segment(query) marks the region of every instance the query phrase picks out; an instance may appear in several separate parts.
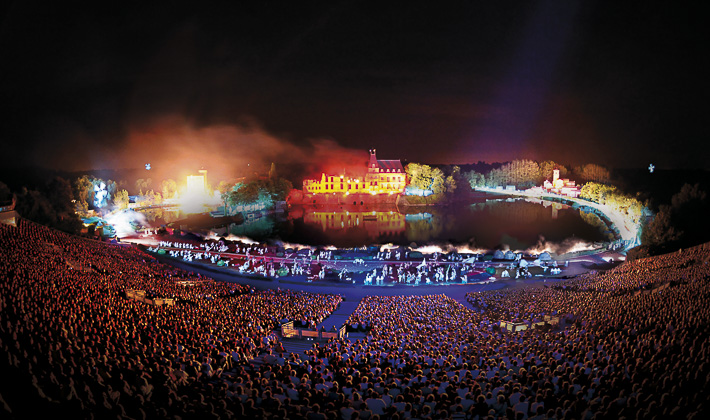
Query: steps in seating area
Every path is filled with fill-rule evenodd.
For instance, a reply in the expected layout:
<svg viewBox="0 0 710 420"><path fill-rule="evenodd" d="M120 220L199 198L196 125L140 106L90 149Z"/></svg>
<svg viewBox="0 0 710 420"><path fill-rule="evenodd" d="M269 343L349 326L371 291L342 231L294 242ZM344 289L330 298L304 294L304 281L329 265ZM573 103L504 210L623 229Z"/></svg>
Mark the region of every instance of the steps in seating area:
<svg viewBox="0 0 710 420"><path fill-rule="evenodd" d="M341 327L348 319L358 306L359 301L343 301L334 312L319 324L315 327L318 331L324 326L326 331L332 331L334 326L337 329Z"/></svg>
<svg viewBox="0 0 710 420"><path fill-rule="evenodd" d="M343 301L334 312L319 324L316 327L316 331L320 331L322 327L327 331L333 331L334 329L339 329L345 324L349 317L355 310L360 302L358 301L352 302L348 301ZM299 353L303 354L304 351L311 349L316 341L314 339L298 338L280 338L286 353Z"/></svg>

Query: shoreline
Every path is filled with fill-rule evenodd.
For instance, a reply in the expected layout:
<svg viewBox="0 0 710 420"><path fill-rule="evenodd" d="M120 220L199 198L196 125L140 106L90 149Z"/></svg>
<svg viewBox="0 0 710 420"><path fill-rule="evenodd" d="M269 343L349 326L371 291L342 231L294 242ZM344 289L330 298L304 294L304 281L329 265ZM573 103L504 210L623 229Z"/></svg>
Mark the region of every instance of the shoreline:
<svg viewBox="0 0 710 420"><path fill-rule="evenodd" d="M640 227L634 226L635 230L629 227L624 217L618 212L612 210L608 206L577 198L568 197L547 193L542 194L530 193L526 191L511 191L491 189L483 187L477 187L476 190L486 193L507 196L513 196L531 198L552 202L561 202L566 205L568 201L581 207L586 207L600 212L615 229L615 233L617 233L619 238L625 243L624 251L638 245L638 239Z"/></svg>

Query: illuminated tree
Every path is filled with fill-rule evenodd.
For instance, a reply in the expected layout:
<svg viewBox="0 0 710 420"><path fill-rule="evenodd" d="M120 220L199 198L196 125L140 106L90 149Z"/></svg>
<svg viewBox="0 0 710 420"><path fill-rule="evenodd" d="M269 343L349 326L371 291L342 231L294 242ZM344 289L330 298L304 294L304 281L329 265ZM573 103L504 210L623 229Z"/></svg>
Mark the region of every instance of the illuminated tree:
<svg viewBox="0 0 710 420"><path fill-rule="evenodd" d="M75 180L73 185L74 189L74 196L77 201L78 206L88 211L89 205L93 200L92 193L93 195L93 178L86 175L83 175Z"/></svg>
<svg viewBox="0 0 710 420"><path fill-rule="evenodd" d="M467 181L472 189L478 187L486 187L486 179L484 175L473 170L463 174L464 179Z"/></svg>
<svg viewBox="0 0 710 420"><path fill-rule="evenodd" d="M553 177L553 170L558 168L561 178L567 177L569 171L565 166L555 162L551 160L547 160L539 163L539 175L537 183L541 185L545 180L551 181Z"/></svg>
<svg viewBox="0 0 710 420"><path fill-rule="evenodd" d="M103 203L109 203L113 197L117 188L116 182L110 179L106 181L99 178L95 178L87 175L83 175L75 180L72 190L75 198L78 211L86 211L97 207L97 203L95 202L97 190L100 190L104 192L105 196L105 200L102 200Z"/></svg>
<svg viewBox="0 0 710 420"><path fill-rule="evenodd" d="M278 178L274 180L253 180L246 183L242 182L235 184L231 191L226 192L222 194L222 198L228 205L239 205L262 204L266 207L272 207L276 201L284 201L293 188L292 184L287 180L282 178Z"/></svg>
<svg viewBox="0 0 710 420"><path fill-rule="evenodd" d="M170 199L175 198L177 191L177 183L172 179L166 179L161 182L162 199Z"/></svg>
<svg viewBox="0 0 710 420"><path fill-rule="evenodd" d="M220 181L217 187L217 191L219 192L221 196L224 196L224 194L230 191L234 185L234 183L225 180L221 180L223 181Z"/></svg>
<svg viewBox="0 0 710 420"><path fill-rule="evenodd" d="M491 170L485 178L486 186L493 187L511 185L521 188L528 188L537 184L539 179L540 169L538 164L531 160L516 160L503 165L499 168Z"/></svg>
<svg viewBox="0 0 710 420"><path fill-rule="evenodd" d="M113 202L114 206L119 209L124 209L128 208L129 200L129 196L128 192L124 189L117 191L115 195L114 194Z"/></svg>
<svg viewBox="0 0 710 420"><path fill-rule="evenodd" d="M142 194L139 200L140 205L148 207L149 206L157 205L162 203L162 198L160 193L150 190Z"/></svg>
<svg viewBox="0 0 710 420"><path fill-rule="evenodd" d="M453 175L448 175L450 176L446 177L445 184L445 189L447 193L453 193L455 190L457 186L455 178Z"/></svg>
<svg viewBox="0 0 710 420"><path fill-rule="evenodd" d="M616 187L594 182L589 182L582 187L580 197L600 204L606 204L610 199L612 202L608 204L617 204L619 194Z"/></svg>
<svg viewBox="0 0 710 420"><path fill-rule="evenodd" d="M438 168L433 168L429 165L413 163L409 163L405 168L405 172L407 173L409 180L409 184L415 188L426 191L431 191L436 194L445 192L447 187L443 172Z"/></svg>
<svg viewBox="0 0 710 420"><path fill-rule="evenodd" d="M140 195L143 195L143 191L148 191L152 184L152 179L150 178L145 179L141 178L136 181L135 185Z"/></svg>
<svg viewBox="0 0 710 420"><path fill-rule="evenodd" d="M582 181L591 181L595 182L608 183L611 179L609 170L600 165L592 164L587 164L575 168L575 173L578 178Z"/></svg>

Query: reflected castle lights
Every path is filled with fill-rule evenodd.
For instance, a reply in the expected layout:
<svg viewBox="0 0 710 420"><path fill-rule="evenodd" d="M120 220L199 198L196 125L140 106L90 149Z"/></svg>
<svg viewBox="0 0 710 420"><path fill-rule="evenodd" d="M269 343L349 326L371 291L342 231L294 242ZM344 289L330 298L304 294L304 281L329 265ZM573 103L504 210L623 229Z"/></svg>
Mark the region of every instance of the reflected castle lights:
<svg viewBox="0 0 710 420"><path fill-rule="evenodd" d="M405 215L395 211L384 212L380 211L358 212L343 211L337 212L328 212L326 211L320 212L315 211L304 214L304 222L318 226L324 231L331 230L342 230L354 228L361 228L367 231L370 237L376 238L384 234L397 234L405 232Z"/></svg>

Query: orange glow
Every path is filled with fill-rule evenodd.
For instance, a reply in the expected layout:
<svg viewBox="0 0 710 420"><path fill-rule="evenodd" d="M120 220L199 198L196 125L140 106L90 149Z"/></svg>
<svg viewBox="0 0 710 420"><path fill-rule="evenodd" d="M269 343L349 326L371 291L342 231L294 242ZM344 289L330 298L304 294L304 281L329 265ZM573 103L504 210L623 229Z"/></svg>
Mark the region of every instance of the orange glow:
<svg viewBox="0 0 710 420"><path fill-rule="evenodd" d="M189 214L203 213L214 207L223 204L218 192L214 191L209 191L206 186L205 178L205 174L202 175L197 176L193 175L187 175L186 186L179 191L177 202L184 213Z"/></svg>

